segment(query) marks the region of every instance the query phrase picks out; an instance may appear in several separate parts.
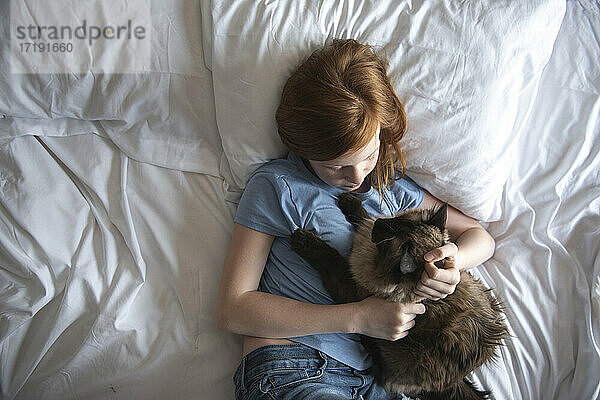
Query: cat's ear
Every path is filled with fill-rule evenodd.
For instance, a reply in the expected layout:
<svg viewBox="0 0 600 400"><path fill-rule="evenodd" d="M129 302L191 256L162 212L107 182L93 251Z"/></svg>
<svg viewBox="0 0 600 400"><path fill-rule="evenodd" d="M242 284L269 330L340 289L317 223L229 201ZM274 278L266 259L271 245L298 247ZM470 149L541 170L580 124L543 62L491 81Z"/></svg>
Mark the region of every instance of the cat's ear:
<svg viewBox="0 0 600 400"><path fill-rule="evenodd" d="M446 226L447 218L447 213L448 203L444 203L434 214L429 220L428 223L431 225L438 227L439 229L444 230Z"/></svg>
<svg viewBox="0 0 600 400"><path fill-rule="evenodd" d="M383 241L393 236L394 232L391 225L391 219L387 218L378 218L375 222L372 231L371 239L373 243L378 244Z"/></svg>
<svg viewBox="0 0 600 400"><path fill-rule="evenodd" d="M407 242L403 243L401 247L401 254L399 266L400 271L402 274L406 274L410 273L414 271L418 268L418 264L416 259L412 252L412 247L411 243L407 241Z"/></svg>

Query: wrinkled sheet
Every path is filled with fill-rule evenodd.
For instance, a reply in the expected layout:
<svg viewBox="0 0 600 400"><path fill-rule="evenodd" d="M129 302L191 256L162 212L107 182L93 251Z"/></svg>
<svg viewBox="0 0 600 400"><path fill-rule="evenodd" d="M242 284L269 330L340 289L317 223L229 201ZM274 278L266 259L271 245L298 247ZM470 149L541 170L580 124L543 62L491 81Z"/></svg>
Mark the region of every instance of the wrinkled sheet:
<svg viewBox="0 0 600 400"><path fill-rule="evenodd" d="M55 121L41 124L27 119L27 133L0 140L0 399L134 399L233 399L232 376L241 353L240 337L218 331L213 318L219 277L231 228L234 206L225 200L226 188L222 177L170 169L135 160L101 132L70 130L72 126ZM472 272L492 287L505 303L512 336L495 364L477 370L474 378L492 392L497 400L596 399L600 393L600 131L600 18L595 2L568 2L567 13L512 158L509 177L504 188L501 220L487 226L498 244L494 257ZM71 121L84 127L91 122Z"/></svg>
<svg viewBox="0 0 600 400"><path fill-rule="evenodd" d="M503 220L489 225L489 231L496 238L497 247L493 258L476 271L506 302L508 319L513 337L503 350L499 368L484 368L476 374L495 391L497 399L597 399L600 393L600 127L600 67L597 62L600 56L600 10L591 2L569 2L566 15L551 58L542 77L536 100L518 145L504 193L503 204Z"/></svg>
<svg viewBox="0 0 600 400"><path fill-rule="evenodd" d="M231 371L239 356L239 338L218 331L213 320L219 275L231 227L232 214L222 198L222 180L199 174L185 173L133 161L107 140L95 135L79 135L66 138L39 138L28 136L0 143L2 202L0 210L0 281L2 318L0 328L0 383L3 399L124 398L198 398L198 393L212 393L211 398L231 398Z"/></svg>

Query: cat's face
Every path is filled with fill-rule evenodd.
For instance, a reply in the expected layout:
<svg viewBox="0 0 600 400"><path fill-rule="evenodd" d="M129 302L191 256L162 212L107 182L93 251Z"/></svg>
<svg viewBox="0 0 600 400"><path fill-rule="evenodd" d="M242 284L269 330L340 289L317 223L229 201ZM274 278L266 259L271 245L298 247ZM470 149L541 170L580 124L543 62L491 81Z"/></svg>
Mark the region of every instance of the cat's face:
<svg viewBox="0 0 600 400"><path fill-rule="evenodd" d="M436 211L430 210L410 210L392 218L380 218L375 221L371 234L371 240L377 247L376 268L388 284L416 285L420 278L424 267L424 256L428 251L441 246L447 242L448 236L445 227L447 215L447 206L446 204Z"/></svg>

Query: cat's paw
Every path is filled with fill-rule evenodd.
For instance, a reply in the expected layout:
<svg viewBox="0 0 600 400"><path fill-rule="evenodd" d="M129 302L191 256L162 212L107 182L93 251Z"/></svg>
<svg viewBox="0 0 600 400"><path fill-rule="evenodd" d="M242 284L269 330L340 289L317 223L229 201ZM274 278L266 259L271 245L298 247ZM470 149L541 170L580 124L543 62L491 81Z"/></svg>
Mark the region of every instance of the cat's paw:
<svg viewBox="0 0 600 400"><path fill-rule="evenodd" d="M338 195L337 200L337 204L341 211L346 215L350 213L356 213L356 209L357 210L362 208L362 204L361 200L357 197L349 193L345 192Z"/></svg>
<svg viewBox="0 0 600 400"><path fill-rule="evenodd" d="M337 201L337 206L342 212L345 216L348 222L352 224L355 230L357 230L361 222L368 216L362 205L361 200L357 197L349 193L343 193L338 196Z"/></svg>
<svg viewBox="0 0 600 400"><path fill-rule="evenodd" d="M305 230L301 228L297 228L290 236L291 249L298 254L302 256L306 254L312 249L320 245L322 241L317 235L312 232Z"/></svg>

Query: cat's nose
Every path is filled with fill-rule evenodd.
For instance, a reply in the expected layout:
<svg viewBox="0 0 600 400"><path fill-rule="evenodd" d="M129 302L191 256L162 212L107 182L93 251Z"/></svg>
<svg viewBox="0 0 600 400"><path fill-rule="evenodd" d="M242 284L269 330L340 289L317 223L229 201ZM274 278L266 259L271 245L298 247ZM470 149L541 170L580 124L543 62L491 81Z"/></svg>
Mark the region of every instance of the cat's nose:
<svg viewBox="0 0 600 400"><path fill-rule="evenodd" d="M413 272L417 269L417 265L414 263L400 263L398 266L398 268L402 274L408 274Z"/></svg>

